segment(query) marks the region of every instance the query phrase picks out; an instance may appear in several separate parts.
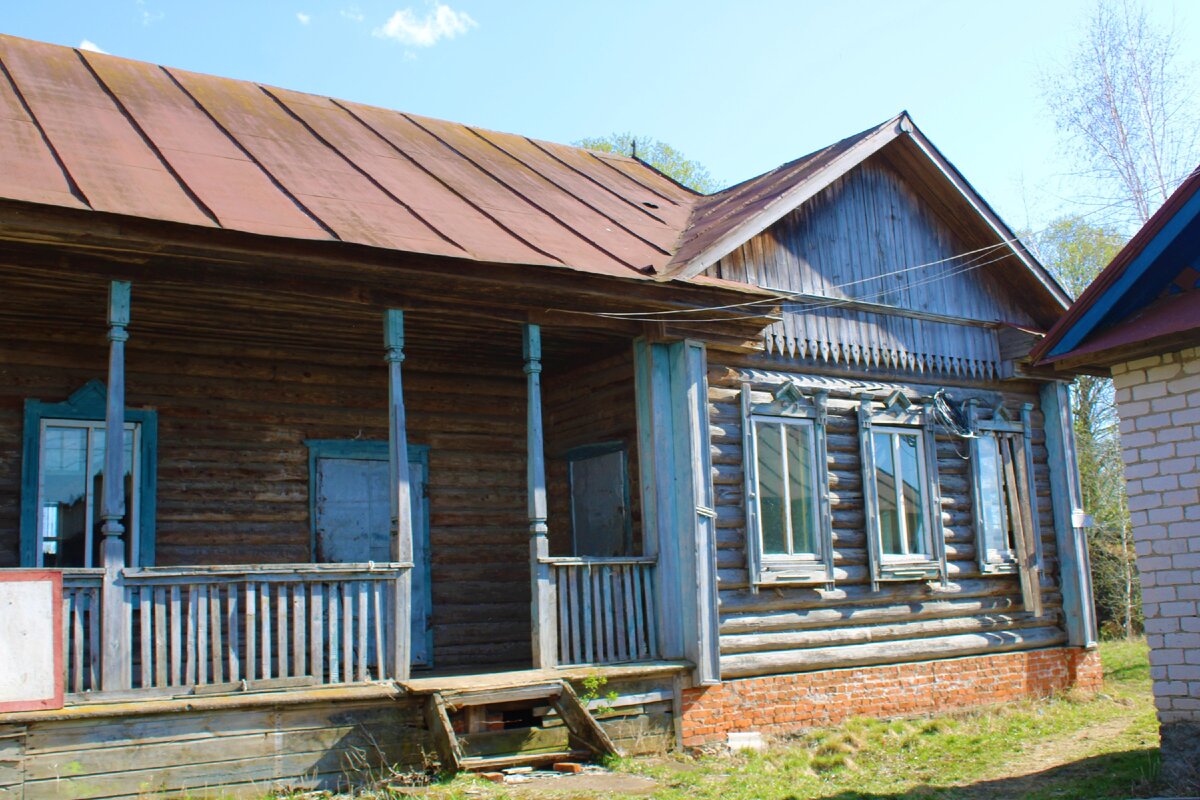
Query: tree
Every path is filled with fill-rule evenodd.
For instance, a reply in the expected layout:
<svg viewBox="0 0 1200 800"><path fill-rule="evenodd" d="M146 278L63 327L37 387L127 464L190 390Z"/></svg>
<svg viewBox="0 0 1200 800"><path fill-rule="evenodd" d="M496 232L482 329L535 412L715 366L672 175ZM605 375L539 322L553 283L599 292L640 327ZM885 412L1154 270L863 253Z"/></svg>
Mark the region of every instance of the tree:
<svg viewBox="0 0 1200 800"><path fill-rule="evenodd" d="M1075 379L1072 394L1076 447L1084 506L1093 517L1095 525L1089 532L1089 548L1092 559L1092 576L1099 622L1104 633L1131 636L1141 628L1140 590L1130 524L1117 417L1111 379L1085 375ZM1035 251L1069 293L1076 297L1116 255L1124 243L1124 237L1114 230L1089 223L1077 215L1057 219L1046 230L1032 237Z"/></svg>
<svg viewBox="0 0 1200 800"><path fill-rule="evenodd" d="M1096 188L1092 200L1100 206L1113 208L1111 219L1142 225L1200 161L1200 119L1195 100L1194 67L1180 62L1181 42L1173 28L1154 25L1147 17L1145 8L1135 0L1099 0L1073 53L1058 73L1043 80L1043 91L1060 133L1064 134L1069 154L1079 163L1082 177Z"/></svg>
<svg viewBox="0 0 1200 800"><path fill-rule="evenodd" d="M706 168L697 161L689 159L673 147L661 141L626 133L612 133L607 136L586 138L572 143L578 147L636 157L681 184L701 193L707 194L716 191L719 187Z"/></svg>

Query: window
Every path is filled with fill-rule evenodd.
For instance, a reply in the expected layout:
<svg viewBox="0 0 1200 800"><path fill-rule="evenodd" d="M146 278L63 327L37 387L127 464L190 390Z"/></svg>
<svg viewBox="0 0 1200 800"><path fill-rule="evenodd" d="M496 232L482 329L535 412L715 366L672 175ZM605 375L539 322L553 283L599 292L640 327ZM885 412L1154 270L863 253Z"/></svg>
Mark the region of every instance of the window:
<svg viewBox="0 0 1200 800"><path fill-rule="evenodd" d="M25 404L21 502L21 565L28 567L71 568L102 566L99 547L102 540L100 510L104 477L105 411L105 387L97 381L91 381L60 404L29 400ZM126 411L125 438L125 515L122 520L127 564L145 566L154 564L154 536L157 417L155 411L130 409Z"/></svg>
<svg viewBox="0 0 1200 800"><path fill-rule="evenodd" d="M611 442L578 447L567 453L573 555L605 557L631 555L633 546L629 480L627 469L627 450L623 442Z"/></svg>
<svg viewBox="0 0 1200 800"><path fill-rule="evenodd" d="M869 395L862 396L859 407L860 443L863 471L863 490L868 533L868 551L873 589L877 589L880 581L946 578L944 534L942 530L934 432L930 412L923 406L915 404L900 391L896 391L882 404Z"/></svg>
<svg viewBox="0 0 1200 800"><path fill-rule="evenodd" d="M100 510L104 479L105 431L104 422L58 419L42 419L39 445L40 471L38 483L37 566L54 568L95 567L104 565L99 551L102 537ZM124 460L125 514L121 521L124 530L130 532L138 530L138 501L137 482L140 427L134 422L125 425ZM136 564L138 554L136 537L126 535L126 564Z"/></svg>
<svg viewBox="0 0 1200 800"><path fill-rule="evenodd" d="M923 431L891 428L875 428L872 432L875 456L874 482L878 505L878 515L881 551L884 558L908 558L927 559L931 551L927 521L929 512L924 451Z"/></svg>
<svg viewBox="0 0 1200 800"><path fill-rule="evenodd" d="M975 400L966 403L967 422L972 431L971 454L973 509L978 561L983 574L1020 574L1026 607L1040 615L1041 603L1040 592L1041 550L1031 444L1031 404L1024 404L1019 421L1012 419L1002 404L996 404L989 418L982 419Z"/></svg>
<svg viewBox="0 0 1200 800"><path fill-rule="evenodd" d="M831 520L829 512L825 420L826 392L806 397L796 384L788 382L775 392L772 401L755 405L750 385L742 387L746 478L747 552L754 584L832 582Z"/></svg>

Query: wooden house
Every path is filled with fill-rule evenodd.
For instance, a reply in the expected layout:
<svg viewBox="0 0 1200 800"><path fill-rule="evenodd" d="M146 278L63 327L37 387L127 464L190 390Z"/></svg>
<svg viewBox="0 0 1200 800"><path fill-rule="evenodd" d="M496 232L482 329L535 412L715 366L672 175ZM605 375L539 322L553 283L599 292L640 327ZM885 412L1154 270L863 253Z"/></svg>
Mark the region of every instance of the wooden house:
<svg viewBox="0 0 1200 800"><path fill-rule="evenodd" d="M1161 732L1162 782L1177 795L1200 793L1200 171L1193 172L1073 304L1032 354L1042 365L1062 375L1085 373L1113 376L1133 534L1142 589L1142 608Z"/></svg>
<svg viewBox="0 0 1200 800"><path fill-rule="evenodd" d="M102 797L187 789L253 793L268 785L337 785L388 764L478 766L509 757L515 729L534 762L559 751L721 744L730 731L781 732L861 714L888 716L966 707L1098 682L1092 614L1065 384L1029 372L1028 348L1063 313L1069 298L905 114L714 196L699 196L639 161L321 97L0 36L0 568L56 571L62 581L61 646L65 707L0 713L0 789L24 797ZM592 675L618 696L599 725L571 689Z"/></svg>

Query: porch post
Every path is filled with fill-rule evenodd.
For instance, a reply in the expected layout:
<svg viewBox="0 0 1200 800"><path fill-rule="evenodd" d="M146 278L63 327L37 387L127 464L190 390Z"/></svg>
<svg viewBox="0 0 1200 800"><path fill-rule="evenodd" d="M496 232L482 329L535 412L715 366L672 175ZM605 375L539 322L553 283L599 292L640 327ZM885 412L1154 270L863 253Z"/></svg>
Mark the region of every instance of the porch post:
<svg viewBox="0 0 1200 800"><path fill-rule="evenodd" d="M102 598L103 648L101 688L106 691L131 689L130 637L131 631L124 596L123 570L125 562L124 528L121 521L125 514L124 458L125 388L125 343L128 338L127 327L130 320L131 284L124 281L113 281L110 285L108 301L108 339L110 343L105 426L104 473L100 510L102 541L101 552L104 570Z"/></svg>
<svg viewBox="0 0 1200 800"><path fill-rule="evenodd" d="M550 574L548 539L546 481L545 470L540 375L542 369L541 356L540 327L535 324L525 324L523 331L524 371L527 376L527 468L528 510L530 537L530 560L532 584L532 602L531 609L533 661L535 668L550 668L557 664L557 627L555 593Z"/></svg>
<svg viewBox="0 0 1200 800"><path fill-rule="evenodd" d="M413 557L411 504L405 410L402 387L402 370L404 339L403 310L387 309L384 316L384 342L389 373L388 384L389 435L388 439L391 525L391 557L393 561L411 563ZM392 648L389 655L391 676L395 681L409 678L411 658L411 569L405 569L395 581L392 594L391 621Z"/></svg>

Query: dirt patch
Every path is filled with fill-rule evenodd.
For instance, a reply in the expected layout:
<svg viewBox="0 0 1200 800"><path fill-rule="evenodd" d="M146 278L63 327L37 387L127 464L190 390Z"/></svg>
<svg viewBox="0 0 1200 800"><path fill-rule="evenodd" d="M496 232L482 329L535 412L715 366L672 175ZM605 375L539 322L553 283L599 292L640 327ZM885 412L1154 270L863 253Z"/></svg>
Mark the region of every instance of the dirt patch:
<svg viewBox="0 0 1200 800"><path fill-rule="evenodd" d="M541 797L561 796L566 797L609 796L614 795L643 795L652 793L658 786L656 782L648 778L625 774L609 772L588 772L554 777L534 777L527 782L506 787L514 795L520 797L532 796Z"/></svg>

